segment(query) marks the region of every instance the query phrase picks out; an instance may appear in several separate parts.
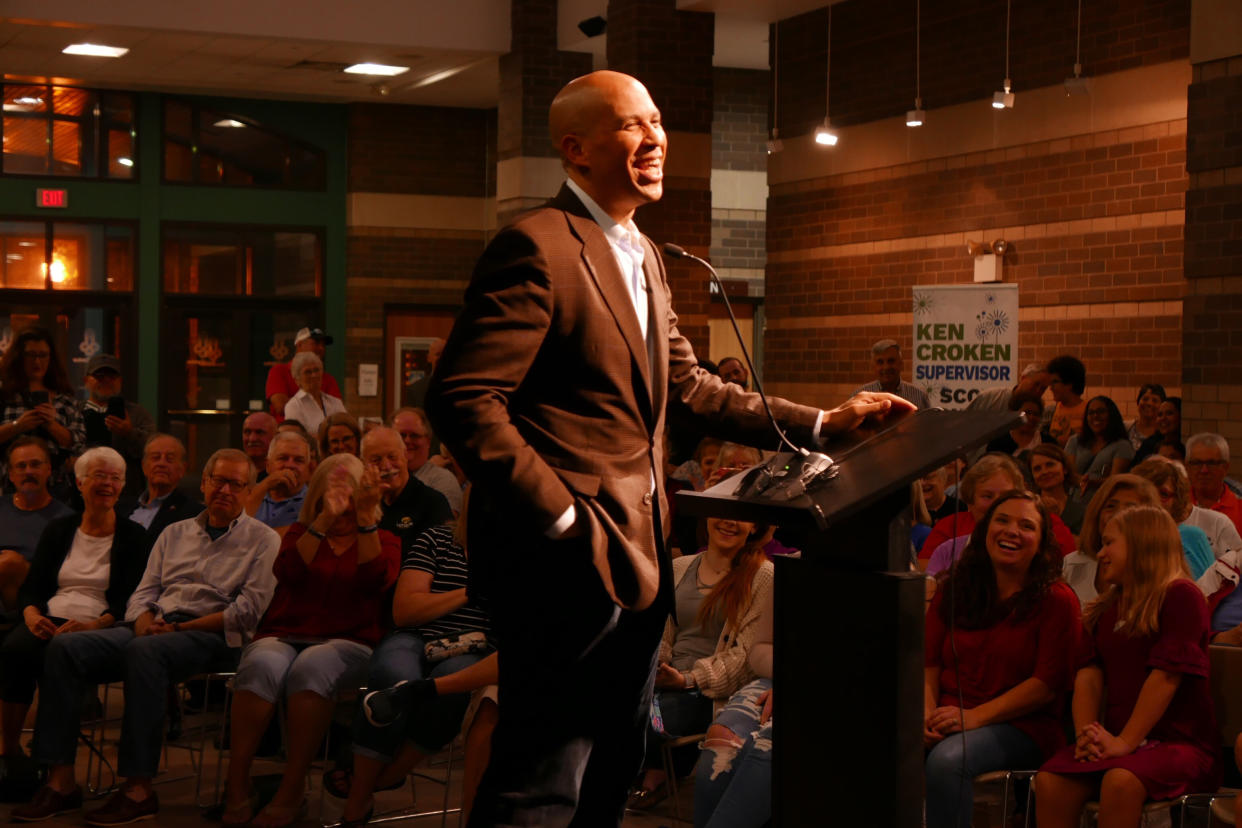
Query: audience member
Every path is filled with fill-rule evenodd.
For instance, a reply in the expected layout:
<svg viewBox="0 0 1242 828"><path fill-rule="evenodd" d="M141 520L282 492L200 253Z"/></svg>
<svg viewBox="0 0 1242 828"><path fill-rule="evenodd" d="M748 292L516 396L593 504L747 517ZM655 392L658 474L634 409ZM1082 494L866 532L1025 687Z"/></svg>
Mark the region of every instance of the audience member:
<svg viewBox="0 0 1242 828"><path fill-rule="evenodd" d="M967 508L966 504L959 499L948 497L947 490L950 470L948 466L941 466L924 476L921 480L921 489L924 503L928 511L932 526L949 516Z"/></svg>
<svg viewBox="0 0 1242 828"><path fill-rule="evenodd" d="M1012 489L1025 490L1025 478L1012 458L999 454L987 454L971 467L962 478L962 498L967 507L966 511L955 513L940 520L933 528L919 556L928 560L926 572L934 575L950 567L966 546L977 523L1000 494ZM1052 515L1050 519L1053 535L1065 555L1074 549L1073 535L1058 516Z"/></svg>
<svg viewBox="0 0 1242 828"><path fill-rule="evenodd" d="M771 823L771 763L773 728L772 723L774 590L770 590L761 609L754 642L747 661L757 678L737 691L719 712L706 732L695 773L694 800L694 825L700 828L760 828Z"/></svg>
<svg viewBox="0 0 1242 828"><path fill-rule="evenodd" d="M1210 539L1202 529L1188 522L1192 509L1189 479L1183 467L1162 457L1150 457L1132 470L1134 474L1147 480L1155 486L1162 506L1177 524L1189 570L1192 578L1197 580L1215 561L1217 557Z"/></svg>
<svg viewBox="0 0 1242 828"><path fill-rule="evenodd" d="M257 472L257 482L266 477L267 454L271 442L277 430L278 424L273 416L265 412L253 412L247 416L243 422L242 437L242 449L250 459Z"/></svg>
<svg viewBox="0 0 1242 828"><path fill-rule="evenodd" d="M406 448L408 470L415 478L444 495L455 515L460 512L462 505L462 489L454 475L430 461L430 451L434 436L425 413L421 409L401 408L394 412L390 420L391 427L400 435Z"/></svg>
<svg viewBox="0 0 1242 828"><path fill-rule="evenodd" d="M745 389L749 388L749 373L745 364L738 357L728 356L720 360L716 367L715 373L727 382L731 382Z"/></svg>
<svg viewBox="0 0 1242 828"><path fill-rule="evenodd" d="M1050 378L1050 387L1056 404L1049 427L1049 435L1059 445L1064 447L1071 436L1078 433L1082 427L1087 405L1083 396L1086 380L1086 369L1081 361L1070 355L1063 355L1054 358L1047 364L1046 371Z"/></svg>
<svg viewBox="0 0 1242 828"><path fill-rule="evenodd" d="M1156 451L1156 455L1185 464L1186 452L1185 446L1177 435L1167 435L1161 441Z"/></svg>
<svg viewBox="0 0 1242 828"><path fill-rule="evenodd" d="M312 462L317 464L320 458L317 442L311 435L303 423L293 418L287 418L276 427L276 434L287 432L300 435L306 442L310 449Z"/></svg>
<svg viewBox="0 0 1242 828"><path fill-rule="evenodd" d="M1140 449L1144 441L1157 433L1157 415L1160 405L1166 399L1165 388L1161 384L1149 383L1140 387L1137 397L1137 404L1138 416L1127 426L1127 436L1136 452Z"/></svg>
<svg viewBox="0 0 1242 828"><path fill-rule="evenodd" d="M1012 395L1010 403L1014 410L1020 413L1023 418L1020 424L1005 434L989 442L986 447L986 452L997 452L1016 456L1031 450L1045 442L1040 430L1042 424L1043 404L1041 397L1033 392Z"/></svg>
<svg viewBox="0 0 1242 828"><path fill-rule="evenodd" d="M5 457L9 480L15 493L0 497L0 614L7 616L17 611L18 590L26 578L44 527L52 520L73 513L68 507L51 496L48 486L52 471L51 454L47 444L37 436L21 435L8 445Z"/></svg>
<svg viewBox="0 0 1242 828"><path fill-rule="evenodd" d="M0 645L0 727L5 735L0 755L21 756L19 737L43 671L43 658L46 646L54 638L76 632L109 628L125 617L126 604L142 576L147 558L147 546L143 543L141 526L118 517L115 506L125 481L125 460L112 448L98 447L87 450L74 464L84 504L83 514L60 517L49 523L42 534L28 576L20 589L18 604L23 617Z"/></svg>
<svg viewBox="0 0 1242 828"><path fill-rule="evenodd" d="M354 417L346 412L339 412L324 419L319 428L318 437L320 457L325 459L329 456L340 453L358 456L361 433L357 422Z"/></svg>
<svg viewBox="0 0 1242 828"><path fill-rule="evenodd" d="M1156 431L1144 440L1136 451L1134 462L1140 462L1153 454L1159 453L1162 446L1171 441L1181 443L1181 398L1176 396L1169 396L1157 407L1156 422Z"/></svg>
<svg viewBox="0 0 1242 828"><path fill-rule="evenodd" d="M50 766L47 782L28 805L15 809L12 815L17 821L37 821L81 808L82 794L74 779L74 761L78 739L81 700L85 691L96 683L124 675L125 701L117 770L127 780L105 805L85 816L89 826L119 825L152 817L160 808L151 781L157 771L170 683L221 665L248 641L271 598L275 583L272 567L281 541L274 531L245 514L243 506L253 484L254 471L247 456L237 449L220 449L206 461L201 483L206 509L198 517L174 523L162 533L151 552L142 580L129 600L124 620L133 624L54 637L46 652L32 758Z"/></svg>
<svg viewBox="0 0 1242 828"><path fill-rule="evenodd" d="M1086 503L1090 500L1083 494L1078 482L1078 477L1069 459L1060 447L1050 442L1034 447L1027 460L1035 490L1039 494L1044 505L1052 514L1059 516L1074 535L1080 534Z"/></svg>
<svg viewBox="0 0 1242 828"><path fill-rule="evenodd" d="M647 809L668 795L667 781L657 748L660 740L706 731L716 711L731 695L755 677L747 659L759 629L758 618L773 584L773 567L760 546L768 527L730 519L708 518L708 547L702 552L673 559L672 571L676 614L666 622L655 678L656 695L652 707L660 712L662 732L649 727L644 777L630 797L629 807Z"/></svg>
<svg viewBox="0 0 1242 828"><path fill-rule="evenodd" d="M358 820L368 811L374 791L401 784L411 769L440 750L457 736L471 698L469 693L440 694L433 680L471 668L494 652L489 619L483 607L467 595L467 551L464 545L465 516L454 525L436 526L422 533L405 555L392 607L395 629L379 644L369 666L367 684L371 688L390 688L402 682L407 689L404 701L381 710L375 698L367 698L354 723L354 765L352 782L340 771L327 789L349 794L342 818Z"/></svg>
<svg viewBox="0 0 1242 828"><path fill-rule="evenodd" d="M1090 494L1109 475L1126 471L1134 457L1134 450L1127 437L1124 423L1117 405L1107 396L1096 396L1088 402L1081 430L1070 438L1065 447L1066 454L1074 461L1084 493Z"/></svg>
<svg viewBox="0 0 1242 828"><path fill-rule="evenodd" d="M85 436L84 424L65 367L58 354L51 334L43 328L32 327L18 332L0 360L0 403L4 404L0 418L0 447L5 447L17 437L26 434L44 439L53 453L53 489L66 459L81 452Z"/></svg>
<svg viewBox="0 0 1242 828"><path fill-rule="evenodd" d="M378 427L366 433L361 440L361 458L368 467L374 467L378 473L383 509L379 527L401 538L403 555L408 553L415 541L428 529L452 521L453 514L447 500L438 492L411 475L408 469L405 444L401 436L392 428Z"/></svg>
<svg viewBox="0 0 1242 828"><path fill-rule="evenodd" d="M970 828L973 814L972 780L976 775L997 770L1034 767L1047 758L1064 742L1060 721L1074 665L1074 651L1081 634L1079 610L1072 592L1060 581L1060 553L1051 532L1051 517L1035 495L1013 489L1000 495L974 529L972 541L927 610L925 635L924 742L926 748L926 825L930 828Z"/></svg>
<svg viewBox="0 0 1242 828"><path fill-rule="evenodd" d="M322 385L324 374L323 362L313 353L308 351L296 354L291 363L291 372L300 390L287 402L284 409L286 418L298 420L311 435L318 434L320 425L328 416L345 412L345 406L340 397L325 392Z"/></svg>
<svg viewBox="0 0 1242 828"><path fill-rule="evenodd" d="M1138 506L1160 507L1159 493L1149 481L1136 475L1125 473L1108 478L1092 498L1085 512L1082 529L1078 539L1078 548L1063 560L1063 576L1078 598L1084 608L1105 589L1106 585L1100 572L1097 557L1102 545L1103 530L1110 520L1120 511Z"/></svg>
<svg viewBox="0 0 1242 828"><path fill-rule="evenodd" d="M291 398L298 393L299 387L294 378L291 362L274 364L268 374L265 386L265 392L271 411L279 423L285 419L285 407ZM322 363L326 358L326 346L333 343L333 337L319 328L304 327L298 331L294 339L295 354L306 352L314 353ZM337 381L324 370L322 377L322 388L323 392L338 398L342 397Z"/></svg>
<svg viewBox="0 0 1242 828"><path fill-rule="evenodd" d="M1010 388L1002 387L984 390L978 394L967 404L966 411L996 411L1019 410L1012 404L1015 397L1033 394L1041 400L1049 385L1051 380L1043 365L1030 363L1023 371L1017 384Z"/></svg>
<svg viewBox="0 0 1242 828"><path fill-rule="evenodd" d="M1072 709L1076 740L1043 765L1034 782L1040 828L1077 828L1086 801L1098 798L1102 824L1139 827L1145 801L1173 799L1188 793L1215 791L1221 782L1220 743L1208 678L1208 614L1202 594L1188 578L1174 521L1162 509L1141 506L1121 512L1106 525L1099 560L1106 591L1086 609L1083 621L1088 634L1087 662L1076 674Z"/></svg>
<svg viewBox="0 0 1242 828"><path fill-rule="evenodd" d="M147 440L142 457L142 472L147 486L138 498L118 505L118 515L140 525L145 531L144 558L165 528L173 523L197 516L203 510L203 504L178 488L185 473L185 447L177 437L156 432Z"/></svg>
<svg viewBox="0 0 1242 828"><path fill-rule="evenodd" d="M1186 443L1187 458L1186 465L1189 471L1195 505L1208 509L1225 514L1242 533L1242 502L1225 483L1230 461L1229 443L1218 434L1203 432L1194 435Z"/></svg>
<svg viewBox="0 0 1242 828"><path fill-rule="evenodd" d="M245 504L246 512L274 530L287 527L294 523L302 509L309 478L315 467L311 454L311 442L299 432L277 431L269 447L267 463L268 476L261 482L249 488Z"/></svg>
<svg viewBox="0 0 1242 828"><path fill-rule="evenodd" d="M899 344L893 339L883 339L872 345L871 352L875 372L877 377L876 381L861 386L854 393L882 391L893 393L909 401L920 409L930 408L931 404L925 391L917 386L902 380L903 359Z"/></svg>
<svg viewBox="0 0 1242 828"><path fill-rule="evenodd" d="M121 362L112 355L100 353L90 358L86 365L84 383L88 398L80 404L85 436L84 447L108 446L117 450L126 461L127 469L126 494L135 494L141 490L142 482L140 473L143 449L148 438L156 429L154 418L139 404L122 397Z"/></svg>
<svg viewBox="0 0 1242 828"><path fill-rule="evenodd" d="M243 651L235 679L231 715L231 750L222 820L225 824L275 828L292 824L300 812L307 772L328 727L340 688L356 688L364 675L374 647L383 635L381 602L396 579L400 554L398 537L378 528L380 492L377 473L351 454L327 457L314 473L298 519L285 534L274 565L275 593L252 641ZM255 816L250 801L250 766L261 739L281 698L285 698L287 753L281 784L265 808Z"/></svg>
<svg viewBox="0 0 1242 828"><path fill-rule="evenodd" d="M692 458L679 466L666 477L671 480L683 481L696 491L703 491L706 487L706 480L710 478L716 466L717 459L724 441L714 437L705 437L699 443Z"/></svg>

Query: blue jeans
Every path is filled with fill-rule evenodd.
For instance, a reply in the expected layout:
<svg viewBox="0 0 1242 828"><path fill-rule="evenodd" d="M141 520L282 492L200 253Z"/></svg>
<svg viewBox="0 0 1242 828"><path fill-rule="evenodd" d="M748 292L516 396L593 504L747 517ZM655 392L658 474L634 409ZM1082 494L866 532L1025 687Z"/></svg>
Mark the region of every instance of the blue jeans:
<svg viewBox="0 0 1242 828"><path fill-rule="evenodd" d="M248 691L270 704L276 704L282 694L289 696L309 690L325 699L333 699L342 687L356 688L365 672L372 649L366 645L343 639L333 639L317 644L291 644L274 637L264 637L251 642L243 651L234 682L234 692Z"/></svg>
<svg viewBox="0 0 1242 828"><path fill-rule="evenodd" d="M757 702L758 697L773 686L770 679L758 679L745 686L735 694L713 723L728 727L742 742L740 747L705 743L697 765L694 792L694 823L697 828L758 828L771 821L771 788L772 720L759 725L761 709Z"/></svg>
<svg viewBox="0 0 1242 828"><path fill-rule="evenodd" d="M463 717L469 704L470 695L463 693L435 697L410 709L401 711L392 725L382 728L372 726L359 709L354 720L354 752L386 763L392 759L408 738L422 754L433 754L452 740L460 730ZM368 669L367 686L371 689L387 688L402 680L412 681L427 678L434 678L457 672L481 660L486 654L478 653L451 657L432 665L426 663L423 638L411 632L399 631L389 635L375 647Z"/></svg>
<svg viewBox="0 0 1242 828"><path fill-rule="evenodd" d="M926 828L970 828L973 811L973 778L981 774L1001 770L1036 769L1042 762L1042 755L1037 745L1024 733L1013 725L1001 723L950 735L937 744L928 752L925 763L926 797ZM963 776L963 751L965 755L965 772Z"/></svg>
<svg viewBox="0 0 1242 828"><path fill-rule="evenodd" d="M648 769L662 769L660 746L662 741L678 738L705 731L712 721L714 703L712 699L704 696L697 690L657 690L654 695L660 710L664 733L657 732L652 725L648 724L647 745L644 767ZM680 750L674 753L675 772L680 777L689 771L692 763L684 758L688 753Z"/></svg>
<svg viewBox="0 0 1242 828"><path fill-rule="evenodd" d="M56 636L47 647L32 754L37 761L55 765L74 765L79 732L81 699L90 686L124 680L125 701L117 772L124 777L152 777L157 773L169 687L174 682L219 666L234 655L221 633L194 631L173 632L135 638L129 627L116 627Z"/></svg>

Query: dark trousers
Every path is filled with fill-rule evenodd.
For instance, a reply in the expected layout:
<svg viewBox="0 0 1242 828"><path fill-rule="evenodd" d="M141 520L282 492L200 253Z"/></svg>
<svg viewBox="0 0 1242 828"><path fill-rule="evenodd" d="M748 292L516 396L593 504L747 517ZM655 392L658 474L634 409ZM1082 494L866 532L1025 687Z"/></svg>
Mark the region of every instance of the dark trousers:
<svg viewBox="0 0 1242 828"><path fill-rule="evenodd" d="M641 767L652 692L655 661L666 615L664 608L633 612L619 609L608 596L591 562L585 541L543 543L540 550L522 555L522 567L491 600L492 621L499 643L499 721L493 737L491 759L476 797L469 824L473 828L484 826L591 826L620 826L629 785Z"/></svg>
<svg viewBox="0 0 1242 828"><path fill-rule="evenodd" d="M44 654L51 639L42 639L34 635L23 621L19 621L0 645L0 701L18 704L30 704L33 700L37 684L43 672ZM66 619L48 616L58 627Z"/></svg>

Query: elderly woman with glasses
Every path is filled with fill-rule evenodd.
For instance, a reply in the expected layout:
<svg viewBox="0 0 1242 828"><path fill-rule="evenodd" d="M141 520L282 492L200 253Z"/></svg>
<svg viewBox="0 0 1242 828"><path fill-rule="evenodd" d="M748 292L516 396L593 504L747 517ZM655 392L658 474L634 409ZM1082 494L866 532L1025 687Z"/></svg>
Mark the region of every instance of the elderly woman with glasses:
<svg viewBox="0 0 1242 828"><path fill-rule="evenodd" d="M107 446L87 450L75 463L75 473L85 506L84 512L52 520L42 532L28 575L19 592L22 623L13 628L0 647L0 708L3 725L3 756L20 754L18 739L43 669L44 650L52 638L76 632L110 627L124 618L127 602L143 575L147 559L143 528L137 523L117 517L115 506L124 485L126 465L120 454Z"/></svg>
<svg viewBox="0 0 1242 828"><path fill-rule="evenodd" d="M349 453L326 457L312 476L299 519L287 530L273 568L277 583L274 596L251 644L244 650L236 675L231 727L231 754L222 820L228 825L285 826L297 821L302 806L305 776L329 724L339 688L356 688L364 679L372 651L384 632L383 602L397 578L401 544L395 535L380 529L380 490L377 472ZM287 765L279 788L263 811L254 816L249 777L251 763L281 695L286 698Z"/></svg>

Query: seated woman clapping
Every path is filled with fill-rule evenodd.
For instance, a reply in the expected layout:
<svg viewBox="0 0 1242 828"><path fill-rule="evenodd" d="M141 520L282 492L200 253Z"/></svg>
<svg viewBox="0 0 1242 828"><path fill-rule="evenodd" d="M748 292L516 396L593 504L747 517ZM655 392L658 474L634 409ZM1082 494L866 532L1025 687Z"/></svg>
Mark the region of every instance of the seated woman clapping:
<svg viewBox="0 0 1242 828"><path fill-rule="evenodd" d="M107 446L87 450L75 463L75 473L84 504L84 514L62 517L48 523L40 537L28 575L17 596L23 620L7 635L0 650L0 708L3 714L3 746L0 756L20 755L19 737L43 669L44 651L54 637L83 630L102 629L124 619L126 604L142 577L147 558L143 527L129 520L117 518L115 506L124 486L126 465L121 455Z"/></svg>
<svg viewBox="0 0 1242 828"><path fill-rule="evenodd" d="M261 737L282 694L287 698L287 763L281 785L271 801L253 820L253 826L284 826L295 822L302 804L306 773L329 723L338 690L357 686L363 679L372 648L382 636L382 599L396 579L400 545L397 537L378 528L380 491L376 473L351 454L338 454L325 459L313 474L299 519L285 535L273 567L277 582L275 594L251 644L244 649L234 682L231 728L231 747L224 817L225 824L244 824L251 821L249 768Z"/></svg>
<svg viewBox="0 0 1242 828"><path fill-rule="evenodd" d="M1220 744L1208 679L1208 613L1203 596L1189 577L1174 520L1160 507L1138 506L1120 512L1106 524L1098 559L1106 590L1086 608L1083 665L1076 675L1072 710L1077 743L1063 748L1040 769L1035 784L1039 828L1077 827L1086 801L1099 797L1101 827L1140 826L1144 801L1170 799L1189 793L1217 790L1221 778Z"/></svg>
<svg viewBox="0 0 1242 828"><path fill-rule="evenodd" d="M646 808L661 800L667 793L665 774L660 768L658 745L660 739L684 736L707 730L717 706L755 677L747 658L757 635L760 612L773 585L773 567L761 548L768 527L737 520L714 518L707 520L708 546L703 552L673 559L674 596L678 623L666 622L655 681L657 707L663 733L649 728L644 778L631 797L629 807Z"/></svg>
<svg viewBox="0 0 1242 828"><path fill-rule="evenodd" d="M335 778L326 778L326 788L335 793L349 792L341 824L364 825L374 791L400 785L411 768L451 742L461 729L473 690L495 681L495 659L486 659L495 651L489 639L490 623L486 612L467 595L467 553L464 532L469 504L468 496L457 524L440 526L425 531L406 553L393 601L393 617L396 628L376 649L366 680L371 691L365 698L354 724L354 766L351 781L345 771L337 770ZM472 677L467 683L450 680Z"/></svg>
<svg viewBox="0 0 1242 828"><path fill-rule="evenodd" d="M1000 495L975 529L971 541L928 608L925 631L925 665L926 825L930 828L971 825L973 776L993 770L1035 768L1064 742L1059 718L1072 676L1074 648L1081 630L1078 600L1059 579L1060 558L1047 511L1035 495L1015 490Z"/></svg>

